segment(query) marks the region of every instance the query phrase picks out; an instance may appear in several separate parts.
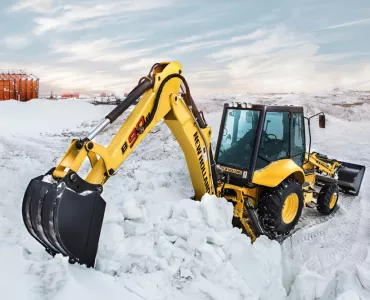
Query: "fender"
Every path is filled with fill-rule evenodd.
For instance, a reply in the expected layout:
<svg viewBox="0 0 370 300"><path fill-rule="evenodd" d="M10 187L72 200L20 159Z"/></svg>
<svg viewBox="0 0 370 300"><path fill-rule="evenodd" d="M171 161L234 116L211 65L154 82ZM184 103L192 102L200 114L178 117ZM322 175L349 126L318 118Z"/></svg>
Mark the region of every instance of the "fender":
<svg viewBox="0 0 370 300"><path fill-rule="evenodd" d="M264 168L259 170L255 170L252 182L259 185L264 186L271 187L275 187L281 183L285 179L289 176L293 174L298 181L302 184L305 182L305 176L303 171L293 160L289 159L281 159L283 160L276 161L271 163Z"/></svg>

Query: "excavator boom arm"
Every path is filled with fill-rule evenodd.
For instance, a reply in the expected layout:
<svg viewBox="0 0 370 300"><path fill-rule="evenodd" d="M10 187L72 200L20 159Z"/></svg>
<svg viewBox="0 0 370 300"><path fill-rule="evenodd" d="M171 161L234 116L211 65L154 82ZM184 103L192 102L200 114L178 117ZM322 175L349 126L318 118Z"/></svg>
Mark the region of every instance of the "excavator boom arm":
<svg viewBox="0 0 370 300"><path fill-rule="evenodd" d="M103 191L103 186L158 122L163 120L173 133L183 151L188 167L195 194L194 198L199 201L205 193L215 194L214 166L210 142L212 132L193 102L186 80L182 75L181 65L177 62L155 64L147 76L142 78L126 99L111 112L106 117L86 138L73 141L58 165L45 174L32 179L27 188L22 202L22 213L24 224L31 235L45 247L46 251L52 255L60 253L64 256L68 256L71 261L93 267L95 262L106 204L101 195ZM139 98L140 99L107 147L93 141L94 137L114 121ZM81 178L78 172L86 159L90 160L91 168L85 179ZM185 93L179 94L182 82L185 86Z"/></svg>
<svg viewBox="0 0 370 300"><path fill-rule="evenodd" d="M116 172L119 167L157 123L163 120L170 129L183 150L195 193L195 198L199 200L205 193L214 194L215 190L212 178L210 146L211 128L204 123L193 102L189 108L183 97L179 95L180 85L184 79L181 75L181 65L175 61L165 65L161 64L154 71L152 78L144 77L143 82L139 84L135 91L143 92L142 97L107 147L98 144L88 138L82 142L74 141L53 173L54 177L63 178L66 174L66 170L77 172L86 157L90 159L92 168L85 180L92 184L103 184ZM116 111L111 112L106 118L110 122L114 121L124 112L118 106ZM122 105L125 109L125 102L131 102L138 98L137 92L132 98L130 94ZM99 125L93 132L99 133ZM196 119L194 112L199 115ZM106 128L102 124L100 128ZM108 123L104 120L103 124Z"/></svg>

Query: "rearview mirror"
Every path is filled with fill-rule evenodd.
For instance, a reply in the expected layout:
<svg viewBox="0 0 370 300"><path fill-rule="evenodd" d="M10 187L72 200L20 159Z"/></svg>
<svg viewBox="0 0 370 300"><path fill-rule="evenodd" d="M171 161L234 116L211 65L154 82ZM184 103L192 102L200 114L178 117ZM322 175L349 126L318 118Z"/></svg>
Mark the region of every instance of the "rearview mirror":
<svg viewBox="0 0 370 300"><path fill-rule="evenodd" d="M319 115L319 127L321 128L325 128L325 115Z"/></svg>
<svg viewBox="0 0 370 300"><path fill-rule="evenodd" d="M229 133L226 138L227 140L231 139L231 135Z"/></svg>

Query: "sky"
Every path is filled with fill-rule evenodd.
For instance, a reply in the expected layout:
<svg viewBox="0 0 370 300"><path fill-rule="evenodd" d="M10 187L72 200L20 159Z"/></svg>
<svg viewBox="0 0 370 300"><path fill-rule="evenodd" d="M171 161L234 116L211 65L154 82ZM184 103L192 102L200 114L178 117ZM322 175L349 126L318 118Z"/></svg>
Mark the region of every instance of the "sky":
<svg viewBox="0 0 370 300"><path fill-rule="evenodd" d="M370 40L367 35L370 30L370 0L278 0L262 0L258 1L244 0L83 0L0 0L0 34L3 42L0 51L0 69L23 69L39 77L41 94L68 92L89 92L114 91L129 92L142 76L146 75L154 63L164 61L177 61L181 63L186 78L193 93L207 94L223 92L306 92L327 91L335 88L346 89L370 89Z"/></svg>

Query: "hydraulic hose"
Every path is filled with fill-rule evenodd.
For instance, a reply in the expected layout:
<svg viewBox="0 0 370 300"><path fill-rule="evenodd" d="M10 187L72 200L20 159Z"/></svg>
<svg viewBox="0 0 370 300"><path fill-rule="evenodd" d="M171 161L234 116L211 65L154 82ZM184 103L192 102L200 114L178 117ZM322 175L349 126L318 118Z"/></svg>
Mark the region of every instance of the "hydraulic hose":
<svg viewBox="0 0 370 300"><path fill-rule="evenodd" d="M128 108L141 96L149 89L153 87L153 82L149 78L145 78L140 84L133 89L124 101L113 109L105 118L105 119L109 119L110 123L112 123Z"/></svg>
<svg viewBox="0 0 370 300"><path fill-rule="evenodd" d="M188 107L192 112L196 119L196 120L199 124L200 128L205 128L207 125L202 117L195 104L190 94L190 90L185 78L182 75L178 74L170 74L163 80L158 89L158 91L155 100L154 106L149 118L146 124L149 124L153 119L157 109L163 88L168 81L174 78L179 78L184 83L186 90L185 98L185 102Z"/></svg>

